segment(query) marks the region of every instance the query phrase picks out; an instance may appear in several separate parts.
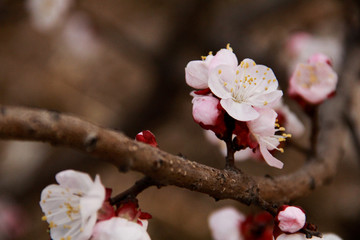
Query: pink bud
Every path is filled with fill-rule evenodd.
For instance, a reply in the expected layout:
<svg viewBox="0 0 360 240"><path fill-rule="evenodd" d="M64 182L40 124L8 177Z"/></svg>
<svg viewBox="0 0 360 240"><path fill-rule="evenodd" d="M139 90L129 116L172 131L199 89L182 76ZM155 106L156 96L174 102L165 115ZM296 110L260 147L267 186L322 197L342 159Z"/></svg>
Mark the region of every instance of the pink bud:
<svg viewBox="0 0 360 240"><path fill-rule="evenodd" d="M303 210L297 207L291 206L282 206L285 208L279 212L276 218L280 230L286 233L294 233L298 231L303 228L305 224L306 218L305 214Z"/></svg>
<svg viewBox="0 0 360 240"><path fill-rule="evenodd" d="M221 112L218 108L219 101L217 98L210 96L202 96L200 97L196 97L192 100L193 106L193 110L192 112L195 122L204 124L205 125L212 126L216 125L216 122Z"/></svg>
<svg viewBox="0 0 360 240"><path fill-rule="evenodd" d="M141 142L146 143L154 147L158 147L158 145L155 138L154 134L150 131L148 130L146 130L141 132L136 135L136 140Z"/></svg>

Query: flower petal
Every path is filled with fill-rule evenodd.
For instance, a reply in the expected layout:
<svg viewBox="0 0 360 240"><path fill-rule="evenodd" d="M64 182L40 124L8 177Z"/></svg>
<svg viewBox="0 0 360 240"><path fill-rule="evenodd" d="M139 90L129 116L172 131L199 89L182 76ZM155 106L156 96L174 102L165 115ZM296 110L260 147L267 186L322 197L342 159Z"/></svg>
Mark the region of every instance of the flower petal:
<svg viewBox="0 0 360 240"><path fill-rule="evenodd" d="M271 107L276 104L278 100L282 97L283 93L281 90L277 90L267 93L258 94L251 97L249 97L247 101L254 106L261 108L262 107Z"/></svg>
<svg viewBox="0 0 360 240"><path fill-rule="evenodd" d="M234 82L236 78L236 74L235 70L230 67L226 65L221 65L214 69L210 72L209 81L209 87L210 89L217 97L222 98L230 98L232 97L231 92L231 88L234 88Z"/></svg>
<svg viewBox="0 0 360 240"><path fill-rule="evenodd" d="M256 134L262 136L270 136L274 135L275 131L275 122L277 115L277 114L273 109L269 108L263 108L261 109L256 109L260 115L257 119L248 122L247 124L251 133Z"/></svg>
<svg viewBox="0 0 360 240"><path fill-rule="evenodd" d="M212 233L213 240L241 240L242 238L240 230L240 223L245 220L245 216L238 211L232 207L225 207L214 212L210 215L208 221L210 229Z"/></svg>
<svg viewBox="0 0 360 240"><path fill-rule="evenodd" d="M85 219L87 219L96 212L100 209L105 199L105 188L102 184L98 175L96 175L95 180L92 187L89 190L80 200L81 209L81 216Z"/></svg>
<svg viewBox="0 0 360 240"><path fill-rule="evenodd" d="M228 98L229 99L222 99L220 102L221 105L226 111L229 115L237 120L242 121L248 121L253 120L259 117L259 113L250 105L246 103L240 103Z"/></svg>
<svg viewBox="0 0 360 240"><path fill-rule="evenodd" d="M220 49L216 54L211 60L210 64L209 65L209 70L211 70L219 66L220 65L227 65L232 68L236 68L238 64L238 61L236 56L231 49Z"/></svg>
<svg viewBox="0 0 360 240"><path fill-rule="evenodd" d="M270 153L264 144L260 142L259 144L260 150L261 153L263 157L267 164L273 167L275 167L281 169L282 169L284 164L280 161L271 155Z"/></svg>
<svg viewBox="0 0 360 240"><path fill-rule="evenodd" d="M185 75L186 83L190 86L196 89L204 89L208 87L208 67L206 61L196 60L194 61L190 61L187 65L185 69Z"/></svg>
<svg viewBox="0 0 360 240"><path fill-rule="evenodd" d="M92 240L151 240L148 234L144 228L135 222L131 222L123 218L115 217L108 220L99 222L95 226Z"/></svg>
<svg viewBox="0 0 360 240"><path fill-rule="evenodd" d="M56 174L56 181L63 187L64 187L86 191L91 188L92 184L93 186L93 182L92 180L88 174L72 170L65 170Z"/></svg>

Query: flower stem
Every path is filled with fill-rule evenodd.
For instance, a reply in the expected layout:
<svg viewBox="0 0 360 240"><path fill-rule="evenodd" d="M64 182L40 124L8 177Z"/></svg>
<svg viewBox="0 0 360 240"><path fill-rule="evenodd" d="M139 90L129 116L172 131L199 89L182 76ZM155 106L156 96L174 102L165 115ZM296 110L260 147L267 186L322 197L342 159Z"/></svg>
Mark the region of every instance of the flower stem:
<svg viewBox="0 0 360 240"><path fill-rule="evenodd" d="M163 185L156 182L152 179L150 177L146 176L139 180L131 187L125 191L110 199L110 204L113 205L117 204L124 200L128 199L132 199L136 198L136 196L144 190L152 186L156 186L159 188L165 185Z"/></svg>
<svg viewBox="0 0 360 240"><path fill-rule="evenodd" d="M226 158L225 169L234 169L235 167L235 163L234 158L235 150L233 146L233 141L232 143L231 135L230 137L225 140L224 140L226 144L227 150L227 154Z"/></svg>

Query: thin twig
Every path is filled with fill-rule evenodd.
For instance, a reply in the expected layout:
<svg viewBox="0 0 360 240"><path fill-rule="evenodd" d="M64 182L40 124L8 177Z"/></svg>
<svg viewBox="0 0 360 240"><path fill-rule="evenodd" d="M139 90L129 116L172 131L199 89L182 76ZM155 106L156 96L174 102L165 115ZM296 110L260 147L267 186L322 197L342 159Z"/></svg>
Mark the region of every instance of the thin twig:
<svg viewBox="0 0 360 240"><path fill-rule="evenodd" d="M159 188L164 185L157 183L149 177L146 176L141 179L137 181L134 185L125 191L110 199L110 204L113 205L118 203L128 198L136 198L137 195L146 189L152 186L156 186Z"/></svg>

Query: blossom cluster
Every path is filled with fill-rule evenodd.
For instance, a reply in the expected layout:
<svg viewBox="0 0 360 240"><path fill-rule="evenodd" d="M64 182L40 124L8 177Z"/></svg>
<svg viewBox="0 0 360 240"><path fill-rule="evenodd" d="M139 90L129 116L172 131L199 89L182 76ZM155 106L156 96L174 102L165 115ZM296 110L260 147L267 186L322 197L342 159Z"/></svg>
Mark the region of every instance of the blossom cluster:
<svg viewBox="0 0 360 240"><path fill-rule="evenodd" d="M288 206L284 205L279 210L275 219L268 212L263 212L253 215L246 216L232 207L226 207L213 212L208 219L209 226L214 240L303 240L310 239L317 240L315 239L334 240L341 240L341 238L336 235L331 233L325 234L321 237L312 236L311 238L307 238L305 234L301 230L308 228L308 224L306 222L306 217L304 212L301 208L293 206Z"/></svg>
<svg viewBox="0 0 360 240"><path fill-rule="evenodd" d="M66 170L56 174L56 180L59 184L53 184L48 186L42 191L40 205L44 213L43 220L48 222L52 240L147 240L151 239L147 233L147 219L151 218L150 214L142 212L135 203L130 202L121 204L114 208L110 203L110 199L111 191L103 186L98 175L93 182L88 174L72 170Z"/></svg>
<svg viewBox="0 0 360 240"><path fill-rule="evenodd" d="M284 151L280 144L293 134L299 137L304 131L304 126L281 100L282 91L278 89L278 82L272 70L268 67L257 64L251 59L245 59L239 63L229 44L226 49L222 49L214 55L210 51L209 55L199 60L190 61L185 68L186 78L186 83L197 90L190 93L193 97L193 118L202 128L213 131L220 140L232 138L235 150L245 150L236 153L234 158L243 159L255 154L256 158L264 159L271 167L282 168L283 163L271 155L273 150ZM334 95L337 82L337 74L332 68L331 59L324 54L318 53L309 57L308 63L298 63L289 82L289 95L300 103L305 110L311 109ZM290 134L284 133L285 127Z"/></svg>
<svg viewBox="0 0 360 240"><path fill-rule="evenodd" d="M269 151L276 150L283 152L283 148L278 147L281 142L292 135L284 133L280 134L277 133L285 130L285 128L280 126L277 120L278 115L273 108L279 101L283 94L281 90L278 90L278 82L272 70L266 66L257 64L251 59L245 59L238 64L237 58L228 44L227 49L222 49L213 56L212 53L200 60L190 61L185 68L186 78L186 84L198 90L192 92L193 100L193 119L205 129L213 131L219 139L231 138L235 136L233 140L236 150L244 149L248 147L254 150L259 150L265 161L271 166L278 168L283 168L283 163L274 157Z"/></svg>

